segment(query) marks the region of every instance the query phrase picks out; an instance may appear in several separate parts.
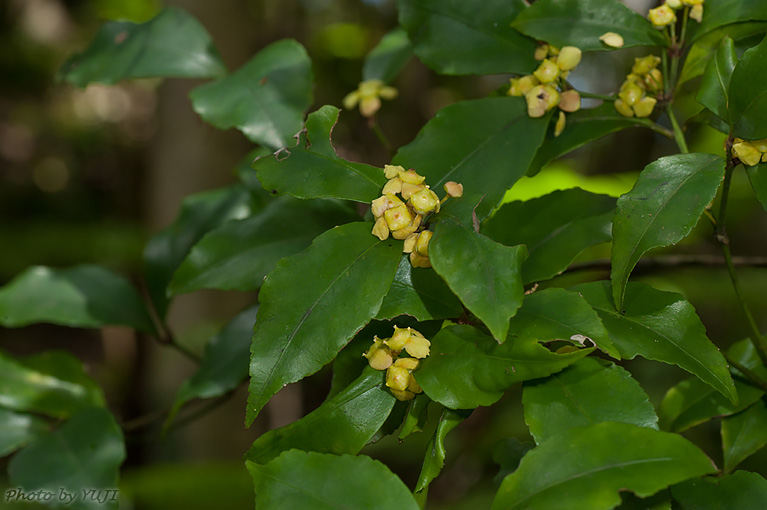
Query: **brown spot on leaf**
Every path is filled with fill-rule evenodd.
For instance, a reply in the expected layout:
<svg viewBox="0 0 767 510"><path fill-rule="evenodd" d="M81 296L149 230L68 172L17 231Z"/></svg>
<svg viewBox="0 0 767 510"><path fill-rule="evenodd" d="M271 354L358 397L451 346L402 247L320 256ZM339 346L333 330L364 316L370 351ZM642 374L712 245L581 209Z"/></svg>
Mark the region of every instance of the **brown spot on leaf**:
<svg viewBox="0 0 767 510"><path fill-rule="evenodd" d="M123 31L115 35L114 39L114 43L119 45L120 44L121 44L128 38L129 34L127 31Z"/></svg>

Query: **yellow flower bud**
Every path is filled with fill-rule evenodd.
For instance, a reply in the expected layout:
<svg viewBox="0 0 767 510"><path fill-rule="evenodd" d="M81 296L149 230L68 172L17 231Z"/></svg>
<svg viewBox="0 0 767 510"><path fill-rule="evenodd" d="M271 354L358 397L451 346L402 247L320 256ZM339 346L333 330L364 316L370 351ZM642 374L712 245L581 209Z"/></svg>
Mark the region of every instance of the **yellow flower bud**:
<svg viewBox="0 0 767 510"><path fill-rule="evenodd" d="M353 108L358 104L360 97L359 92L355 90L347 94L342 101L343 108L349 109Z"/></svg>
<svg viewBox="0 0 767 510"><path fill-rule="evenodd" d="M511 79L511 86L508 92L508 95L513 96L521 96L527 93L534 87L539 84L538 79L533 75L527 75L520 78Z"/></svg>
<svg viewBox="0 0 767 510"><path fill-rule="evenodd" d="M439 205L440 205L438 196L431 190L427 188L425 188L410 196L409 201L416 213L424 215L434 211L439 211Z"/></svg>
<svg viewBox="0 0 767 510"><path fill-rule="evenodd" d="M572 46L564 46L560 51L556 63L559 68L564 71L568 71L573 69L577 66L581 59L582 53L579 48Z"/></svg>
<svg viewBox="0 0 767 510"><path fill-rule="evenodd" d="M376 221L372 230L372 234L379 238L382 242L389 238L390 231L386 221L384 217L379 217Z"/></svg>
<svg viewBox="0 0 767 510"><path fill-rule="evenodd" d="M762 139L758 140L753 140L749 142L756 147L758 151L762 153L766 153L767 151L767 139Z"/></svg>
<svg viewBox="0 0 767 510"><path fill-rule="evenodd" d="M462 184L452 181L447 181L443 186L443 188L449 197L458 198L463 195L463 188Z"/></svg>
<svg viewBox="0 0 767 510"><path fill-rule="evenodd" d="M380 108L381 104L380 98L392 99L397 96L397 90L390 86L385 86L381 80L368 80L360 83L356 91L351 92L345 96L342 102L345 108L352 108L359 103L361 115L368 117L372 117Z"/></svg>
<svg viewBox="0 0 767 510"><path fill-rule="evenodd" d="M410 210L403 204L389 209L383 214L390 230L394 231L399 230L408 226L413 222L413 216Z"/></svg>
<svg viewBox="0 0 767 510"><path fill-rule="evenodd" d="M650 9L648 17L652 24L657 28L662 28L676 21L676 16L674 11L667 5L665 4L653 9Z"/></svg>
<svg viewBox="0 0 767 510"><path fill-rule="evenodd" d="M670 7L675 10L681 8L682 4L682 0L666 0L665 3Z"/></svg>
<svg viewBox="0 0 767 510"><path fill-rule="evenodd" d="M396 399L400 401L407 401L411 400L416 396L413 392L406 390L399 391L401 390L390 389L391 392Z"/></svg>
<svg viewBox="0 0 767 510"><path fill-rule="evenodd" d="M575 90L569 90L562 93L560 97L559 108L564 111L570 113L574 112L579 110L581 106L581 98L579 93Z"/></svg>
<svg viewBox="0 0 767 510"><path fill-rule="evenodd" d="M634 113L631 107L623 102L620 98L614 102L614 106L616 110L620 114L625 117L633 117Z"/></svg>
<svg viewBox="0 0 767 510"><path fill-rule="evenodd" d="M404 228L392 231L392 238L399 240L404 240L415 232L420 227L423 217L420 215L415 215L415 216L412 222Z"/></svg>
<svg viewBox="0 0 767 510"><path fill-rule="evenodd" d="M628 106L632 106L638 101L639 101L643 94L643 91L639 85L633 81L625 81L622 85L619 94L620 99Z"/></svg>
<svg viewBox="0 0 767 510"><path fill-rule="evenodd" d="M537 118L542 116L549 110L558 104L560 96L558 91L550 85L538 85L531 90L525 97L527 102L528 110L528 115L533 118Z"/></svg>
<svg viewBox="0 0 767 510"><path fill-rule="evenodd" d="M399 172L399 177L403 183L418 185L423 183L426 177L419 175L413 168L408 170Z"/></svg>
<svg viewBox="0 0 767 510"><path fill-rule="evenodd" d="M406 328L400 328L396 326L394 328L394 332L391 338L384 340L384 343L393 351L399 353L405 346L412 336L412 330L410 327Z"/></svg>
<svg viewBox="0 0 767 510"><path fill-rule="evenodd" d="M388 367L386 375L386 386L392 389L401 391L406 390L409 382L410 374L408 370L402 367L394 365Z"/></svg>
<svg viewBox="0 0 767 510"><path fill-rule="evenodd" d="M624 44L624 40L621 35L614 32L607 32L598 38L606 45L615 48L621 48Z"/></svg>
<svg viewBox="0 0 767 510"><path fill-rule="evenodd" d="M656 98L648 97L644 97L632 106L637 117L641 118L644 117L648 117L652 113L657 102Z"/></svg>
<svg viewBox="0 0 767 510"><path fill-rule="evenodd" d="M400 172L405 172L404 167L396 165L385 165L384 170L385 177L388 179L392 179L393 178L398 177Z"/></svg>
<svg viewBox="0 0 767 510"><path fill-rule="evenodd" d="M378 218L383 216L385 212L395 206L404 205L404 204L399 198L392 194L386 194L388 195L383 195L371 203L371 210L375 218Z"/></svg>
<svg viewBox="0 0 767 510"><path fill-rule="evenodd" d="M398 96L398 92L396 88L389 86L382 86L379 91L379 96L384 99L390 100L395 98Z"/></svg>
<svg viewBox="0 0 767 510"><path fill-rule="evenodd" d="M415 358L421 359L427 357L430 351L430 341L424 338L413 335L411 337L404 347L407 353ZM404 359L397 361L406 361Z"/></svg>
<svg viewBox="0 0 767 510"><path fill-rule="evenodd" d="M560 51L561 50L557 47L552 45L548 45L548 56L555 56L559 55Z"/></svg>
<svg viewBox="0 0 767 510"><path fill-rule="evenodd" d="M408 382L408 386L407 390L415 394L417 394L422 393L422 389L416 380L412 373L411 374Z"/></svg>
<svg viewBox="0 0 767 510"><path fill-rule="evenodd" d="M371 367L377 370L387 370L392 364L393 359L391 351L389 347L385 345L383 341L376 336L374 339L374 344L363 356L367 358Z"/></svg>
<svg viewBox="0 0 767 510"><path fill-rule="evenodd" d="M750 166L754 166L760 162L762 155L752 143L748 141L739 141L741 142L734 143L732 147L733 152L744 165Z"/></svg>
<svg viewBox="0 0 767 510"><path fill-rule="evenodd" d="M654 55L649 55L639 58L635 58L634 64L632 67L632 74L643 75L647 73L656 68L659 63L662 62L660 58Z"/></svg>
<svg viewBox="0 0 767 510"><path fill-rule="evenodd" d="M417 185L406 183L402 184L401 194L403 199L407 200L414 194L420 191L426 187L422 184Z"/></svg>
<svg viewBox="0 0 767 510"><path fill-rule="evenodd" d="M429 242L433 235L432 231L426 230L419 234L414 249L416 253L423 256L428 257L429 254L428 249Z"/></svg>
<svg viewBox="0 0 767 510"><path fill-rule="evenodd" d="M556 137L560 136L564 129L566 124L566 117L564 112L560 110L558 119L555 126L554 135Z"/></svg>
<svg viewBox="0 0 767 510"><path fill-rule="evenodd" d="M398 178L391 178L386 184L383 188L382 192L384 195L389 194L396 194L402 192L402 181Z"/></svg>
<svg viewBox="0 0 767 510"><path fill-rule="evenodd" d="M398 368L403 368L411 372L416 369L419 365L419 360L411 358L400 358L394 363ZM417 332L416 331L411 329L411 332L414 336ZM418 333L418 334L422 339L424 337Z"/></svg>
<svg viewBox="0 0 767 510"><path fill-rule="evenodd" d="M380 99L377 97L363 97L360 102L360 112L362 116L366 117L370 117L374 116L376 112L380 109L381 103Z"/></svg>
<svg viewBox="0 0 767 510"><path fill-rule="evenodd" d="M702 21L703 15L703 5L701 4L696 4L698 5L694 5L690 11L689 16L691 19L695 20L699 23L703 22Z"/></svg>
<svg viewBox="0 0 767 510"><path fill-rule="evenodd" d="M534 55L535 60L541 61L543 60L547 57L548 53L548 45L546 44L539 44L536 48Z"/></svg>
<svg viewBox="0 0 767 510"><path fill-rule="evenodd" d="M658 69L653 69L645 75L643 81L639 83L643 85L646 90L652 93L656 93L663 90L663 80L661 71Z"/></svg>
<svg viewBox="0 0 767 510"><path fill-rule="evenodd" d="M555 81L559 77L560 69L557 64L548 59L544 59L543 61L533 74L540 82L544 84L549 83Z"/></svg>
<svg viewBox="0 0 767 510"><path fill-rule="evenodd" d="M415 248L416 242L419 234L415 233L411 233L404 241L403 252L408 254L413 252Z"/></svg>
<svg viewBox="0 0 767 510"><path fill-rule="evenodd" d="M429 258L421 255L414 251L409 256L412 268L431 268L432 266Z"/></svg>

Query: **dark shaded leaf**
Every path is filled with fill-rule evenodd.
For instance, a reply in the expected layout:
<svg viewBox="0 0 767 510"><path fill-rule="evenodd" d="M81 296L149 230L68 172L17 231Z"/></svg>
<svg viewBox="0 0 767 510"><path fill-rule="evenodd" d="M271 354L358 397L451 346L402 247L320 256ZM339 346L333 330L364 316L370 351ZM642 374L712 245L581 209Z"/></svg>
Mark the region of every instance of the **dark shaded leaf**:
<svg viewBox="0 0 767 510"><path fill-rule="evenodd" d="M763 510L765 501L767 501L767 481L758 474L744 471L737 472L720 478L708 477L687 481L672 488L673 499L681 505L680 510Z"/></svg>
<svg viewBox="0 0 767 510"><path fill-rule="evenodd" d="M232 74L211 83L203 85L193 90L190 95L194 109L203 119L220 129L237 128L251 141L275 149L289 145L293 136L301 129L304 111L312 104L312 80L311 62L304 48L296 40L286 39L274 43L261 50L248 62Z"/></svg>
<svg viewBox="0 0 767 510"><path fill-rule="evenodd" d="M0 458L1 458L26 445L48 429L45 421L33 415L29 414L17 413L7 409L0 408Z"/></svg>
<svg viewBox="0 0 767 510"><path fill-rule="evenodd" d="M730 83L729 108L733 135L746 139L758 139L767 138L767 123L763 122L767 115L767 91L763 86L767 81L767 36L759 45L746 51L734 69Z"/></svg>
<svg viewBox="0 0 767 510"><path fill-rule="evenodd" d="M176 7L168 7L147 23L137 24L127 21L111 21L104 24L86 50L69 58L59 72L59 77L79 87L95 82L110 84L134 78L169 77L200 78L221 76L227 71L207 31L195 18L185 11Z"/></svg>
<svg viewBox="0 0 767 510"><path fill-rule="evenodd" d="M409 436L414 433L423 431L426 425L428 418L428 406L432 401L426 394L420 393L411 401L398 438L401 442Z"/></svg>
<svg viewBox="0 0 767 510"><path fill-rule="evenodd" d="M362 72L363 80L369 80L378 79L385 83L389 83L393 81L408 62L412 56L412 46L405 31L398 27L386 34L371 52L366 56Z"/></svg>
<svg viewBox="0 0 767 510"><path fill-rule="evenodd" d="M761 0L705 0L704 13L701 23L688 23L687 41L694 42L716 30L727 25L751 21L767 21L767 5Z"/></svg>
<svg viewBox="0 0 767 510"><path fill-rule="evenodd" d="M755 194L757 198L765 210L767 210L767 163L762 163L752 167L746 167L746 171Z"/></svg>
<svg viewBox="0 0 767 510"><path fill-rule="evenodd" d="M423 466L414 490L415 493L422 493L424 498L430 484L439 474L444 466L446 456L445 441L447 434L459 425L470 415L472 411L462 410L455 410L443 408L436 430L426 450Z"/></svg>
<svg viewBox="0 0 767 510"><path fill-rule="evenodd" d="M750 407L741 413L730 416L723 419L721 425L722 446L724 458L724 470L727 474L737 467L741 462L767 445L767 406L764 399L759 399Z"/></svg>
<svg viewBox="0 0 767 510"><path fill-rule="evenodd" d="M504 439L493 448L493 461L500 465L499 473L493 479L494 487L498 488L506 476L515 471L524 455L535 447L535 443L529 442L522 443L517 438L512 437Z"/></svg>
<svg viewBox="0 0 767 510"><path fill-rule="evenodd" d="M738 61L733 40L729 37L724 37L714 56L706 66L701 84L697 94L696 99L723 120L729 121L728 109L730 80L734 69Z"/></svg>

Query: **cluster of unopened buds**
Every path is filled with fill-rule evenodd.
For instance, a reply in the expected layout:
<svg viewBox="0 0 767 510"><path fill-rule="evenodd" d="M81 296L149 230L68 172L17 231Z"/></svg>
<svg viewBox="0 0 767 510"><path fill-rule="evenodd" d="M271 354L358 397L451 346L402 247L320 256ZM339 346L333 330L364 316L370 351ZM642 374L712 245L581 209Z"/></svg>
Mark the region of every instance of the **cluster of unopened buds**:
<svg viewBox="0 0 767 510"><path fill-rule="evenodd" d="M631 72L621 86L618 94L619 98L614 103L615 109L622 115L626 117L648 117L653 111L657 103L655 96L663 91L663 80L662 73L657 67L661 60L658 56L651 55L636 59Z"/></svg>
<svg viewBox="0 0 767 510"><path fill-rule="evenodd" d="M750 166L754 166L760 163L767 163L767 139L755 140L748 141L736 137L733 142L732 149L733 154L745 165Z"/></svg>
<svg viewBox="0 0 767 510"><path fill-rule="evenodd" d="M386 385L398 400L405 401L413 399L415 395L423 391L411 374L419 366L419 360L429 356L430 342L421 333L411 328L399 328L395 326L393 336L382 340L375 335L373 344L367 352L363 354L368 360L369 365L376 370L386 370ZM411 357L397 358L404 351Z"/></svg>
<svg viewBox="0 0 767 510"><path fill-rule="evenodd" d="M402 166L386 165L384 169L385 176L389 179L382 191L382 196L372 201L371 210L376 222L371 232L382 241L391 236L396 239L405 241L403 252L410 254L411 266L426 268L431 267L428 251L428 245L432 235L431 231L425 229L424 218L432 212L439 212L440 206L449 197L459 198L463 193L463 185L450 181L443 186L447 194L442 201L425 183L425 177L420 175L413 169L405 170Z"/></svg>
<svg viewBox="0 0 767 510"><path fill-rule="evenodd" d="M560 110L554 133L558 137L566 126L565 112L571 113L579 110L581 106L580 94L574 90L565 90L567 76L580 62L582 53L579 48L572 46L565 46L560 49L547 44L540 44L535 51L535 59L541 61L539 67L530 75L511 79L511 85L508 91L509 96L524 96L527 103L528 115L533 118L541 117L548 111L558 106Z"/></svg>
<svg viewBox="0 0 767 510"><path fill-rule="evenodd" d="M359 104L360 114L365 117L372 117L381 108L381 99L391 100L397 97L398 93L397 89L393 87L385 85L381 80L374 79L364 81L359 84L358 89L346 95L342 101L344 108L351 109Z"/></svg>
<svg viewBox="0 0 767 510"><path fill-rule="evenodd" d="M689 9L689 17L699 22L702 22L703 12L703 6L704 0L666 0L664 4L649 11L648 18L655 27L661 29L677 21L676 11L682 8ZM688 14L686 9L685 14Z"/></svg>

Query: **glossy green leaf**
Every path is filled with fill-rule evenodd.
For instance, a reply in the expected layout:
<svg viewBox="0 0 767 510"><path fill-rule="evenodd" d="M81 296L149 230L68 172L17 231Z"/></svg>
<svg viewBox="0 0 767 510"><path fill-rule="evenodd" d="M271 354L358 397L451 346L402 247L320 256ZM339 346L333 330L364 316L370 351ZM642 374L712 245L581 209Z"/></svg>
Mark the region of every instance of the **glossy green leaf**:
<svg viewBox="0 0 767 510"><path fill-rule="evenodd" d="M507 509L564 510L607 510L613 508L622 502L618 491L628 490L642 497L647 497L672 484L717 471L716 467L700 449L680 436L626 423L604 422L568 430L550 438L525 455L516 471L505 478L492 505L493 510Z"/></svg>
<svg viewBox="0 0 767 510"><path fill-rule="evenodd" d="M705 0L704 13L701 23L689 23L687 40L693 42L722 27L732 24L739 24L750 21L767 21L767 4L761 0Z"/></svg>
<svg viewBox="0 0 767 510"><path fill-rule="evenodd" d="M384 378L383 372L367 367L361 376L344 390L325 402L321 406L297 421L283 427L265 433L256 440L246 454L246 459L261 464L269 462L278 456L281 452L294 448L306 451L340 454L357 454L368 442L379 429L391 412L396 400L389 390L383 386Z"/></svg>
<svg viewBox="0 0 767 510"><path fill-rule="evenodd" d="M746 167L747 174L749 178L752 187L757 198L765 210L767 210L767 163L762 163L752 167Z"/></svg>
<svg viewBox="0 0 767 510"><path fill-rule="evenodd" d="M66 269L58 269L41 266L30 267L0 289L0 325L7 327L20 327L36 323L50 323L73 327L96 328L106 325L124 325L149 333L154 333L155 329L144 302L128 280L102 267L93 265L82 265Z"/></svg>
<svg viewBox="0 0 767 510"><path fill-rule="evenodd" d="M767 481L758 474L745 471L739 471L721 478L713 477L707 477L688 481L673 487L672 492L675 501L679 503L680 510L763 510L767 495Z"/></svg>
<svg viewBox="0 0 767 510"><path fill-rule="evenodd" d="M661 32L655 29L649 21L617 0L539 0L522 12L511 25L524 34L560 47L568 45L577 47L584 51L614 50L598 38L608 32L618 32L624 39L624 48L635 46L665 46L666 42Z"/></svg>
<svg viewBox="0 0 767 510"><path fill-rule="evenodd" d="M196 194L184 198L179 215L173 224L153 236L148 242L144 251L144 269L148 290L159 316L164 318L169 304L167 287L178 267L186 257L192 247L208 232L229 220L248 217L252 211L251 197L247 190L239 184Z"/></svg>
<svg viewBox="0 0 767 510"><path fill-rule="evenodd" d="M409 315L421 321L438 319L457 318L464 312L460 301L450 290L443 280L431 269L413 268L407 256L403 256L399 265L393 282L384 300L376 318L381 319L389 319L402 315Z"/></svg>
<svg viewBox="0 0 767 510"><path fill-rule="evenodd" d="M330 230L315 239L311 246L299 254L283 259L267 277L259 295L260 304L251 349L250 380L247 419L249 425L272 395L285 385L312 374L331 361L341 349L378 311L395 274L401 256L402 244L391 239L383 242L371 234L372 223L350 223Z"/></svg>
<svg viewBox="0 0 767 510"><path fill-rule="evenodd" d="M123 80L136 78L169 77L201 78L221 76L226 73L226 69L205 28L192 16L184 10L169 6L153 19L145 23L138 24L127 21L111 21L104 24L86 50L71 57L58 73L60 77L76 86L83 87L92 82L111 84Z"/></svg>
<svg viewBox="0 0 767 510"><path fill-rule="evenodd" d="M286 39L274 43L261 50L253 58L231 75L194 89L190 95L194 109L203 119L220 129L237 128L251 141L274 149L288 146L292 141L292 137L301 129L304 111L312 104L312 80L311 62L304 48L296 40Z"/></svg>
<svg viewBox="0 0 767 510"><path fill-rule="evenodd" d="M624 359L632 359L638 355L645 358L675 365L691 373L721 393L733 402L737 401L737 394L725 360L715 345L707 338L705 329L691 304L680 294L658 290L644 284L632 283L627 286L623 314L617 312L611 301L609 281L599 281L576 286L572 290L581 294L598 313L611 338Z"/></svg>
<svg viewBox="0 0 767 510"><path fill-rule="evenodd" d="M398 437L401 442L409 436L414 433L423 431L428 420L428 409L429 405L432 401L426 394L422 393L416 395L414 399L410 401L405 419Z"/></svg>
<svg viewBox="0 0 767 510"><path fill-rule="evenodd" d="M206 234L191 250L174 275L169 287L171 293L176 294L207 288L247 291L259 288L266 274L270 272L281 258L297 253L307 247L316 236L335 226L359 219L359 215L344 205L330 200L301 201L290 197L283 197L273 201L261 211L247 219L227 222Z"/></svg>
<svg viewBox="0 0 767 510"><path fill-rule="evenodd" d="M398 27L386 34L366 57L364 63L362 72L363 80L371 80L376 79L388 84L392 82L411 58L413 53L412 48L406 32L402 29Z"/></svg>
<svg viewBox="0 0 767 510"><path fill-rule="evenodd" d="M728 416L742 411L761 398L763 392L735 378L734 382L738 397L738 403L734 404L719 392L697 378L693 378L682 381L668 390L659 408L660 425L662 429L678 433L717 417Z"/></svg>
<svg viewBox="0 0 767 510"><path fill-rule="evenodd" d="M642 255L650 249L672 245L683 239L696 224L704 209L713 199L724 176L724 158L709 154L682 154L664 157L645 167L631 191L618 199L616 211L613 220L613 240L611 276L614 302L618 310L623 310L625 289L630 273Z"/></svg>
<svg viewBox="0 0 767 510"><path fill-rule="evenodd" d="M736 54L733 40L725 36L716 52L707 65L696 98L701 103L723 120L729 120L728 108L730 79L738 59Z"/></svg>
<svg viewBox="0 0 767 510"><path fill-rule="evenodd" d="M14 412L7 409L0 408L0 458L1 458L26 445L48 429L45 421L34 415Z"/></svg>
<svg viewBox="0 0 767 510"><path fill-rule="evenodd" d="M590 353L594 349L584 349L564 354L554 354L534 340L525 338L510 339L500 346L495 340L470 326L461 325L445 328L432 338L431 352L414 373L416 380L430 398L452 409L467 409L491 405L499 400L507 389L517 383L546 376L559 371Z"/></svg>
<svg viewBox="0 0 767 510"><path fill-rule="evenodd" d="M59 418L64 418L83 408L106 405L100 386L83 370L81 362L71 354L61 351L47 351L21 360L17 360L0 351L0 406L11 410L40 413Z"/></svg>
<svg viewBox="0 0 767 510"><path fill-rule="evenodd" d="M767 90L763 87L767 80L767 36L759 45L746 51L733 71L730 83L729 110L732 121L732 129L734 136L746 139L758 139L767 138L767 123L763 122L767 114Z"/></svg>
<svg viewBox="0 0 767 510"><path fill-rule="evenodd" d="M55 430L39 437L12 457L8 466L8 474L12 485L24 488L25 493L41 489L57 491L61 488L78 496L77 501L71 508L85 509L116 509L118 505L117 490L118 470L126 456L122 432L114 418L108 411L98 408L88 408L80 411ZM100 488L104 499L100 502L91 490L98 494ZM107 496L105 490L115 491Z"/></svg>
<svg viewBox="0 0 767 510"><path fill-rule="evenodd" d="M334 455L290 450L264 466L246 460L246 465L254 480L256 499L256 505L259 510L289 510L302 509L325 510L356 509L397 510L420 510L406 485L383 464L366 456Z"/></svg>
<svg viewBox="0 0 767 510"><path fill-rule="evenodd" d="M485 236L475 232L471 226L459 222L453 217L446 217L437 226L429 245L429 255L434 269L469 310L487 325L494 337L500 342L505 341L509 326L509 320L521 305L524 291L520 273L520 267L527 254L524 246L509 247L497 243Z"/></svg>
<svg viewBox="0 0 767 510"><path fill-rule="evenodd" d="M646 118L626 117L619 114L615 109L612 102L606 102L596 107L580 110L566 115L566 129L558 136L554 136L553 131L549 132L544 140L528 170L528 175L533 175L537 173L548 163L576 149L616 131L633 127L652 127L654 122Z"/></svg>
<svg viewBox="0 0 767 510"><path fill-rule="evenodd" d="M498 97L459 102L441 109L421 130L413 142L399 149L393 164L416 169L436 193L441 195L444 184L449 181L461 182L467 195L486 195L475 211L480 221L489 215L512 185L523 176L542 141L549 123L549 115L536 119L530 118L527 113L526 103L522 98L506 97Z"/></svg>
<svg viewBox="0 0 767 510"><path fill-rule="evenodd" d="M509 202L500 207L497 212L482 225L481 231L494 240L508 246L523 244L527 246L529 256L522 266L522 277L525 284L546 280L562 272L587 247L611 240L611 223L616 201L613 197L589 193L579 188L556 191L542 197L526 201Z"/></svg>
<svg viewBox="0 0 767 510"><path fill-rule="evenodd" d="M273 155L258 158L253 165L264 188L274 193L287 194L304 199L309 198L332 197L360 202L369 202L379 197L386 180L382 170L365 164L350 162L338 157L330 141L332 130L338 119L340 109L326 105L310 115L306 122L306 130L301 132L298 144L294 147L286 148Z"/></svg>
<svg viewBox="0 0 767 510"><path fill-rule="evenodd" d="M447 434L463 422L471 413L471 411L463 410L455 410L444 408L431 441L427 447L423 465L417 482L414 491L416 493L422 492L424 497L430 484L439 474L444 466L446 456L445 441Z"/></svg>
<svg viewBox="0 0 767 510"><path fill-rule="evenodd" d="M558 288L549 288L526 296L522 306L510 323L509 336L514 337L523 337L532 338L538 341L573 340L588 346L595 346L616 359L620 359L620 354L613 344L599 317L588 302L576 293Z"/></svg>
<svg viewBox="0 0 767 510"><path fill-rule="evenodd" d="M455 75L470 74L529 73L537 66L534 58L535 42L523 36L510 27L510 23L526 6L522 0L485 0L479 5L458 0L398 0L399 23L407 31L415 53L425 64L442 74Z"/></svg>
<svg viewBox="0 0 767 510"><path fill-rule="evenodd" d="M626 423L656 429L658 419L646 393L628 371L607 361L594 358L583 358L561 371L546 378L524 383L523 401L525 420L537 444L572 428L610 421Z"/></svg>
<svg viewBox="0 0 767 510"><path fill-rule="evenodd" d="M767 445L767 406L764 399L759 399L751 407L740 413L724 418L721 424L722 446L724 457L724 472L730 472L744 460Z"/></svg>
<svg viewBox="0 0 767 510"><path fill-rule="evenodd" d="M216 334L208 342L196 373L183 382L176 395L176 399L165 424L169 424L182 405L194 398L210 398L219 396L234 389L245 380L248 374L248 359L253 328L255 322L257 307L253 306L239 313Z"/></svg>

